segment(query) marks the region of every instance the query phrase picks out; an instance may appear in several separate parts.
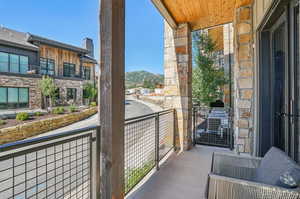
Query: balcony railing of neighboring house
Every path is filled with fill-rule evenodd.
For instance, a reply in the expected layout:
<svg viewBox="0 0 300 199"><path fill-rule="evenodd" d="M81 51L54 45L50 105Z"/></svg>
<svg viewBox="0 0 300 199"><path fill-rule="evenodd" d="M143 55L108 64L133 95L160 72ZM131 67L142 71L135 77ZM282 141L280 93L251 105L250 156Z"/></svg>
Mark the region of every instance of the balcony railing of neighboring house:
<svg viewBox="0 0 300 199"><path fill-rule="evenodd" d="M46 75L42 73L41 66L37 65L30 65L28 70L27 73L28 74L33 74L42 75ZM46 74L48 75L56 77L65 78L72 78L84 80L85 78L83 74L82 73L78 74L71 74L70 76L66 76L60 75L53 73L55 74Z"/></svg>
<svg viewBox="0 0 300 199"><path fill-rule="evenodd" d="M200 144L214 146L224 147L232 149L233 147L233 130L232 126L233 126L232 114L231 109L227 108L216 108L198 107L194 107L193 110L193 139L195 144Z"/></svg>
<svg viewBox="0 0 300 199"><path fill-rule="evenodd" d="M17 198L89 198L94 198L99 194L100 180L99 171L100 173L100 138L101 134L100 125L44 137L25 140L0 146L0 199ZM125 171L124 176L125 182L125 193L129 193L146 175L154 169L158 169L161 161L166 155L174 149L174 110L169 110L126 120L125 129L125 140L124 153Z"/></svg>

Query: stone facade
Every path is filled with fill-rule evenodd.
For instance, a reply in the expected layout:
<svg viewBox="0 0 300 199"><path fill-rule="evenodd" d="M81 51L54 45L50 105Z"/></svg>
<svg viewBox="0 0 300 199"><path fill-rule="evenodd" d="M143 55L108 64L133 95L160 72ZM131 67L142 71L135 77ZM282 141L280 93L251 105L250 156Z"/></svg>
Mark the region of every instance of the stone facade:
<svg viewBox="0 0 300 199"><path fill-rule="evenodd" d="M94 114L97 113L97 107L95 107L76 113L72 113L65 115L55 117L27 123L16 126L5 128L0 129L0 145L3 144L13 142L42 134L43 133L63 127L84 119L89 117Z"/></svg>
<svg viewBox="0 0 300 199"><path fill-rule="evenodd" d="M0 75L0 86L3 87L14 87L29 88L29 108L32 109L37 109L41 108L42 105L41 94L40 90L38 88L38 81L41 79L36 77L30 76L27 77L23 76L1 75Z"/></svg>
<svg viewBox="0 0 300 199"><path fill-rule="evenodd" d="M82 105L83 101L83 84L84 86L85 81L76 80L62 79L55 79L55 83L59 89L60 95L60 100L61 104L66 104L68 103L67 98L67 88L76 88L77 90L77 94L75 104L80 105Z"/></svg>
<svg viewBox="0 0 300 199"><path fill-rule="evenodd" d="M235 103L234 119L235 141L235 148L237 152L244 153L252 153L253 127L253 92L254 86L253 79L254 79L253 75L254 71L253 65L253 45L252 12L252 5L241 7L236 10L234 21L235 50L234 80L234 84L235 96L234 95Z"/></svg>
<svg viewBox="0 0 300 199"><path fill-rule="evenodd" d="M21 75L17 76L11 75L2 75L1 73L0 78L0 86L3 87L18 87L29 88L29 108L32 109L38 109L42 107L42 96L38 86L40 79L41 81L41 76L39 75ZM60 94L60 98L59 103L62 104L67 104L67 88L76 88L77 90L77 94L75 104L80 105L82 105L83 101L83 85L87 82L88 82L92 83L93 81L76 80L65 78L55 78L55 83L56 85L59 89Z"/></svg>
<svg viewBox="0 0 300 199"><path fill-rule="evenodd" d="M192 145L192 84L192 72L191 39L191 35L190 28L188 24L180 24L178 28L174 31L165 21L164 56L165 84L165 106L168 108L174 108L176 111L176 137L175 135L176 145L177 149L186 150L190 149Z"/></svg>

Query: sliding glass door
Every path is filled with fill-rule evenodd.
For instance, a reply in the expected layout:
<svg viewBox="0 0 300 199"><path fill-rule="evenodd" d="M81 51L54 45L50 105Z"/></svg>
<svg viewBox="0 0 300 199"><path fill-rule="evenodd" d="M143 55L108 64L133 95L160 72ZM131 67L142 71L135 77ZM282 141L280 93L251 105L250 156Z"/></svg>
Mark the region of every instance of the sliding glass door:
<svg viewBox="0 0 300 199"><path fill-rule="evenodd" d="M272 141L273 145L285 151L286 149L286 138L288 133L287 122L287 114L288 110L286 105L288 92L287 72L287 66L286 62L287 52L286 37L287 33L286 26L285 14L283 14L277 21L271 29L271 52L272 74L272 90L273 96L272 101L273 119L273 128Z"/></svg>
<svg viewBox="0 0 300 199"><path fill-rule="evenodd" d="M290 119L291 127L291 155L295 160L300 161L300 145L299 147L300 140L299 142L300 136L300 76L299 53L300 39L299 12L299 8L298 1L296 1L290 10L291 12L291 21L293 22L291 28L291 38L292 36L294 42L292 42L291 47L292 50L293 48L294 53L292 57L291 64L293 66L291 72L292 81L292 86L291 88L293 95L291 100L290 107L292 114Z"/></svg>

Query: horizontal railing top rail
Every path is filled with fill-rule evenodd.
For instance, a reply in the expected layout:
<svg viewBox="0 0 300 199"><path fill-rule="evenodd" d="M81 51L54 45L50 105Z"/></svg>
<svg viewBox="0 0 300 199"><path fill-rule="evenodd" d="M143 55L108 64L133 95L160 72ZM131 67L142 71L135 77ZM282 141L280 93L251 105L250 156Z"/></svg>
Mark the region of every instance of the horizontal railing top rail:
<svg viewBox="0 0 300 199"><path fill-rule="evenodd" d="M0 153L3 152L19 148L24 147L35 144L43 143L43 142L55 140L61 138L70 136L74 136L78 134L99 128L100 128L100 125L94 125L83 128L77 129L61 132L63 133L58 133L56 134L39 137L34 138L30 138L23 140L5 144L1 145L0 146ZM157 114L162 115L167 114L175 110L173 109L170 109L166 110L149 114L131 118L126 119L125 121L126 123L131 122L138 122L146 118L153 117L155 117Z"/></svg>
<svg viewBox="0 0 300 199"><path fill-rule="evenodd" d="M148 114L140 116L129 118L125 120L126 124L128 122L134 121L138 121L145 118L154 117L158 115L162 115L167 114L173 112L174 112L175 109L169 109L161 111Z"/></svg>
<svg viewBox="0 0 300 199"><path fill-rule="evenodd" d="M62 138L71 136L75 136L79 134L93 130L95 130L101 127L98 125L95 125L87 127L78 129L67 131L61 133L34 138L27 139L15 142L0 145L0 153L15 149L24 147L50 141Z"/></svg>

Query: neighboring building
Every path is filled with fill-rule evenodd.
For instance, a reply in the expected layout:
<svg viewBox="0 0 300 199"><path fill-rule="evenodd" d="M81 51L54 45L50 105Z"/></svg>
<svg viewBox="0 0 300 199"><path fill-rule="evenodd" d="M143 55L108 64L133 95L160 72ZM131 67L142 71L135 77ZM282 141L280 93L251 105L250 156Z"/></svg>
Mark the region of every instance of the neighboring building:
<svg viewBox="0 0 300 199"><path fill-rule="evenodd" d="M156 95L163 95L164 93L164 89L162 88L155 88L155 91L154 91Z"/></svg>
<svg viewBox="0 0 300 199"><path fill-rule="evenodd" d="M137 90L138 89L133 88L132 89L128 89L126 90L126 94L131 95L132 94L136 94Z"/></svg>
<svg viewBox="0 0 300 199"><path fill-rule="evenodd" d="M162 84L157 84L155 89L154 92L156 95L164 95L164 85Z"/></svg>
<svg viewBox="0 0 300 199"><path fill-rule="evenodd" d="M83 86L86 82L95 83L95 66L97 62L94 58L94 48L93 39L85 38L83 42L83 47L78 47L34 35L30 33L24 33L2 27L0 29L0 109L31 108L29 109L41 108L43 104L42 96L37 84L44 74L53 77L58 88L57 93L57 100L58 104L63 105L72 102L78 105L83 104Z"/></svg>
<svg viewBox="0 0 300 199"><path fill-rule="evenodd" d="M147 88L142 88L139 90L141 95L149 95L151 92L151 90Z"/></svg>

